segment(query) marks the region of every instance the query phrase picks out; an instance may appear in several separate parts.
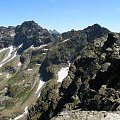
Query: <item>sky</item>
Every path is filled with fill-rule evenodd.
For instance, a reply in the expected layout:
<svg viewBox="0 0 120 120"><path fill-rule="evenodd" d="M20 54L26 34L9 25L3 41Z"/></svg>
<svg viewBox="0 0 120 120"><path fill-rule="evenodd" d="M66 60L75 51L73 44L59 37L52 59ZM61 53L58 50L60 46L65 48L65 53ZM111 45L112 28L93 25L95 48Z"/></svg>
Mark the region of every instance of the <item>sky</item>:
<svg viewBox="0 0 120 120"><path fill-rule="evenodd" d="M120 0L0 0L0 26L14 26L22 24L25 21L33 20L33 21L37 22L40 26L49 30L50 28L51 30L55 29L60 32L70 31L71 29L80 30L96 23L100 24L101 26L106 27L112 31L116 32L120 32Z"/></svg>

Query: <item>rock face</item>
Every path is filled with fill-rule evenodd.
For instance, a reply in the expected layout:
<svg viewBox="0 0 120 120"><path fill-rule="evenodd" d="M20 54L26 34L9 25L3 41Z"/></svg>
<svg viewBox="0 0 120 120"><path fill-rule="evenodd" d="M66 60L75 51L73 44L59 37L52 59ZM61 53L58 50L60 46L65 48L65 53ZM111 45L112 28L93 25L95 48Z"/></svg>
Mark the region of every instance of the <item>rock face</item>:
<svg viewBox="0 0 120 120"><path fill-rule="evenodd" d="M120 118L120 113L118 112L110 112L100 111L102 112L94 111L87 111L73 110L74 111L69 111L61 112L57 117L50 119L53 120L119 120Z"/></svg>
<svg viewBox="0 0 120 120"><path fill-rule="evenodd" d="M38 24L33 21L26 21L22 23L22 24L15 27L0 27L0 112L0 120L14 118L20 115L26 106L31 104L35 102L39 93L39 90L37 94L35 91L37 89L39 82L39 69L40 65L44 60L46 56L47 50L43 47L48 46L49 46L55 42L57 38L57 36L55 37L50 34L47 29L44 29L38 25Z"/></svg>
<svg viewBox="0 0 120 120"><path fill-rule="evenodd" d="M9 28L5 27L0 27L0 48L3 48L8 47L12 44L15 34L15 28L13 27L7 27Z"/></svg>
<svg viewBox="0 0 120 120"><path fill-rule="evenodd" d="M21 49L24 50L33 45L33 47L37 47L41 45L47 44L53 41L55 39L49 34L48 30L44 29L38 25L38 24L33 21L29 21L25 22L21 25L16 27L15 32L16 30L16 35L14 40L13 43L15 46L18 46L22 44L22 45Z"/></svg>
<svg viewBox="0 0 120 120"><path fill-rule="evenodd" d="M48 70L48 66L61 64L61 63L65 64L63 63L73 62L80 53L81 50L86 47L87 44L91 44L95 39L96 38L104 37L100 39L106 38L107 40L106 36L109 32L110 31L106 29L101 27L100 25L93 25L93 26L86 28L87 29L77 31L73 30L61 34L61 39L54 44L51 48L46 56L45 60L44 61L41 66L40 71L44 80L47 81L51 79L52 79L53 75L50 75L52 74L47 72ZM92 37L87 37L90 36Z"/></svg>
<svg viewBox="0 0 120 120"><path fill-rule="evenodd" d="M120 111L120 52L120 33L113 33L97 24L88 27L82 30L77 31L73 30L63 33L59 36L51 34L48 30L44 29L37 24L33 21L27 21L16 27L7 27L9 28L1 27L0 30L0 46L5 49L0 50L0 110L1 111L0 118L1 120L6 118L7 119L14 118L22 114L27 105L28 107L29 105L28 114L21 119L27 118L29 120L48 120L53 118L57 116L60 112L65 111L72 111L66 113L68 117L69 119L74 119L69 117L70 113L74 118L74 114L80 115L90 116L87 114L97 114L93 112L81 112L84 111ZM69 71L67 76L62 83L58 83L58 73L61 69L69 66ZM39 87L39 91L35 92L37 89ZM101 115L106 116L101 113ZM1 65L3 63L5 65Z"/></svg>
<svg viewBox="0 0 120 120"><path fill-rule="evenodd" d="M55 30L49 30L49 33L56 36L60 36L60 33L54 29Z"/></svg>
<svg viewBox="0 0 120 120"><path fill-rule="evenodd" d="M111 31L109 31L109 30L103 27L102 28L99 24L95 24L91 26L89 26L83 30L87 35L88 41L91 40L95 40L93 39L98 38Z"/></svg>
<svg viewBox="0 0 120 120"><path fill-rule="evenodd" d="M120 110L120 81L119 72L120 64L119 66L120 60L119 54L120 42L120 34L114 33L109 33L106 38L102 36L97 38L95 36L91 39L91 36L90 38L92 41L87 45L81 49L77 58L70 67L69 70L68 76L64 80L61 85L56 88L53 87L54 91L54 96L50 97L51 96L51 92L53 93L53 89L50 93L49 89L47 95L50 98L45 98L46 95L41 95L40 100L39 98L36 104L36 105L32 107L33 108L29 110L28 120L32 118L37 118L41 120L44 119L48 120L53 117L57 115L60 112L64 110L76 110L78 109L92 111L90 110L99 111L115 111ZM92 40L93 38L94 38L96 39ZM31 115L33 116L35 117L31 117Z"/></svg>

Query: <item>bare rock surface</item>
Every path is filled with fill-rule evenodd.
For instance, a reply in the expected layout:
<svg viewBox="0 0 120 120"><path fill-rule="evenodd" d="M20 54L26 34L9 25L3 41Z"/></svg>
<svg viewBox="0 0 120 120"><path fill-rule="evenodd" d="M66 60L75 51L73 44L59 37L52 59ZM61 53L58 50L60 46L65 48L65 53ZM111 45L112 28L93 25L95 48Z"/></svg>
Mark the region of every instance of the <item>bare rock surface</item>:
<svg viewBox="0 0 120 120"><path fill-rule="evenodd" d="M74 111L68 111L62 112L56 117L51 119L54 120L120 120L120 112L113 112L99 111L101 112L95 111L86 111L74 110L76 111L72 110Z"/></svg>

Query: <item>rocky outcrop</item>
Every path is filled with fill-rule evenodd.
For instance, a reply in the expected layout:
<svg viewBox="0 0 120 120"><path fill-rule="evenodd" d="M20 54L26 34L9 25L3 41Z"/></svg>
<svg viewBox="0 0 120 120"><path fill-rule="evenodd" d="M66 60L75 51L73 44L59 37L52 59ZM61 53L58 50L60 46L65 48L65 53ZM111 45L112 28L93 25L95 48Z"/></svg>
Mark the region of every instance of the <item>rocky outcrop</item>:
<svg viewBox="0 0 120 120"><path fill-rule="evenodd" d="M35 47L49 43L53 41L54 41L55 37L52 36L47 29L44 29L38 25L38 24L33 21L25 21L25 22L21 24L23 25L19 25L16 27L11 27L11 26L7 28L8 27L0 27L0 48L4 48L9 46L12 45L16 46L17 47L21 45L21 47L19 51L22 51L33 45L33 47Z"/></svg>
<svg viewBox="0 0 120 120"><path fill-rule="evenodd" d="M20 54L15 54L15 59L13 59L0 68L0 78L1 82L0 91L0 100L4 100L0 103L6 103L1 105L1 109L4 110L0 113L4 116L7 116L3 111L12 106L13 104L15 108L19 104L22 111L28 101L30 102L28 106L36 101L35 105L29 107L27 119L29 120L34 119L44 120L48 120L58 115L61 111L71 111L72 116L76 113L72 110L76 110L80 109L77 115L79 116L79 112L82 115L81 111L114 111L120 110L120 77L119 73L120 69L120 34L116 33L113 33L97 24L88 27L82 30L73 30L64 33L58 36L51 34L47 30L42 28L38 24L33 21L27 21L16 27L1 28L2 32L0 32L2 42L0 43L1 47L7 47L11 45L15 46L15 51ZM68 66L68 64L71 64L69 68L68 76L64 79L62 83L58 83L58 71L62 68ZM39 92L40 97L36 100L38 94L35 93L39 78L46 82L45 83L43 89ZM5 58L12 53L4 53L4 50L7 51L5 48L0 54ZM95 113L83 112L83 116L90 116L87 114L93 114ZM13 113L12 108L9 108L10 112ZM15 115L20 110L14 111ZM5 81L2 80L6 75ZM8 117L11 118L12 114Z"/></svg>
<svg viewBox="0 0 120 120"><path fill-rule="evenodd" d="M113 112L99 111L101 112L95 111L83 111L77 110L74 110L70 111L66 111L62 112L57 116L56 117L51 119L52 120L119 120L120 118L120 112Z"/></svg>
<svg viewBox="0 0 120 120"><path fill-rule="evenodd" d="M22 47L19 49L22 51L26 49L31 46L36 47L40 46L41 45L47 44L53 41L55 39L51 36L53 35L50 35L47 29L44 29L38 25L38 24L33 21L27 21L25 22L21 25L17 26L15 30L16 31L16 35L14 40L13 43L15 46L18 46L22 44Z"/></svg>
<svg viewBox="0 0 120 120"><path fill-rule="evenodd" d="M107 39L106 37L107 35L110 31L105 28L103 28L99 25L95 24L95 25L89 27L83 30L77 30L79 31L72 30L61 34L61 40L59 41L50 48L46 57L42 64L40 70L41 75L42 73L43 80L47 81L51 79L52 79L53 75L50 75L52 74L48 72L48 67L51 65L57 65L66 63L71 62L73 62L80 53L87 45L87 44L91 44L94 40L95 41L97 40L94 38L104 39L102 40ZM88 54L90 53L88 52L87 52ZM92 53L92 50L91 51Z"/></svg>
<svg viewBox="0 0 120 120"><path fill-rule="evenodd" d="M56 36L60 36L61 34L57 31L55 29L53 30L49 30L49 33Z"/></svg>
<svg viewBox="0 0 120 120"><path fill-rule="evenodd" d="M10 47L8 46L12 45L13 39L14 41L15 31L15 27L7 27L9 28L5 27L0 27L0 48Z"/></svg>
<svg viewBox="0 0 120 120"><path fill-rule="evenodd" d="M90 39L90 41L100 37L104 35L106 35L104 34L111 32L109 30L103 27L102 28L99 24L95 24L91 26L89 26L86 28L82 30L87 34L87 40L89 41Z"/></svg>
<svg viewBox="0 0 120 120"><path fill-rule="evenodd" d="M58 97L56 101L54 103L48 102L49 104L46 103L46 109L42 108L41 102L40 98L34 108L34 105L33 107L34 111L32 112L32 116L30 116L31 114L28 115L28 120L32 118L32 117L33 116L41 120L44 119L48 120L64 110L77 110L77 109L93 111L115 111L120 110L120 91L119 87L120 83L119 70L120 67L119 62L120 62L119 55L119 43L120 39L119 34L117 34L109 33L107 39L103 39L103 37L98 38L94 40L94 41L87 45L80 51L79 55L75 61L70 66L68 75L66 78L58 88L56 88ZM42 101L44 101L43 103L49 99L43 99L46 97L41 95ZM43 114L37 114L42 112L43 109ZM55 106L53 107L50 106ZM36 111L37 108L37 113Z"/></svg>

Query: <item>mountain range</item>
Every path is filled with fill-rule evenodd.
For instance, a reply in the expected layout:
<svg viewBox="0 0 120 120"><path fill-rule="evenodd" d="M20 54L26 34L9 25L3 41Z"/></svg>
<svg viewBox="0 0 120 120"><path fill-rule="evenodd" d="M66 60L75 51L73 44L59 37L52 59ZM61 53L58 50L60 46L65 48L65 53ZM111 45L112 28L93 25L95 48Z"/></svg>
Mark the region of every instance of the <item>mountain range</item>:
<svg viewBox="0 0 120 120"><path fill-rule="evenodd" d="M51 120L49 119L58 120L62 120L58 116L66 111L73 116L77 113L71 111L75 111L79 112L86 111L120 111L120 52L120 33L116 33L112 32L106 28L102 27L98 24L95 24L86 28L82 30L72 30L61 34L55 30L48 30L43 28L39 25L33 21L26 21L21 24L15 27L11 26L7 27L0 27L0 120ZM77 118L71 118L71 120L77 119L79 120L80 116ZM118 116L120 119L120 115L116 113ZM66 120L68 119L66 115L65 117ZM104 113L104 119L106 116ZM102 120L102 118L98 120Z"/></svg>

